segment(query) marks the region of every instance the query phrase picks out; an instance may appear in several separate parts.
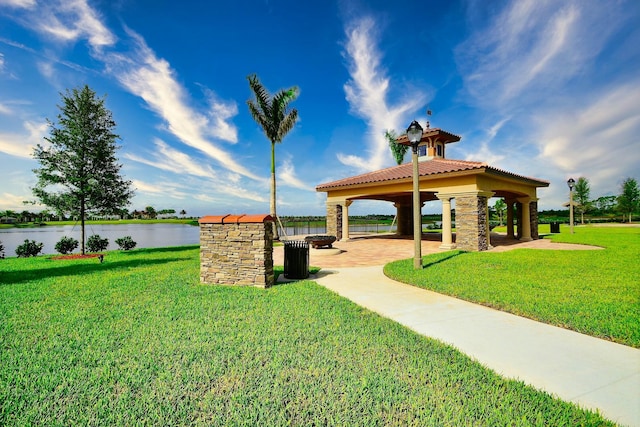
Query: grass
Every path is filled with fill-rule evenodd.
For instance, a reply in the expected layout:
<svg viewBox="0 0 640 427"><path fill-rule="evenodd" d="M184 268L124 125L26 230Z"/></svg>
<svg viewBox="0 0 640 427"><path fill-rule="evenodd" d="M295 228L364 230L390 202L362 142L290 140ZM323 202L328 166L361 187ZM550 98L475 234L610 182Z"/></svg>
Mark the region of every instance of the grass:
<svg viewBox="0 0 640 427"><path fill-rule="evenodd" d="M640 228L610 227L575 227L575 234L570 235L566 226L561 234L550 236L554 241L595 245L607 249L590 251L578 250L562 251L522 249L499 253L450 251L423 257L424 270L413 270L411 259L398 261L385 266L385 274L397 280L555 325L638 348L640 347L640 270L637 263L640 258Z"/></svg>
<svg viewBox="0 0 640 427"><path fill-rule="evenodd" d="M104 264L91 260L52 260L47 257L24 259L12 258L0 261L0 426L44 425L360 425L364 426L413 425L524 425L614 425L597 416L516 381L505 380L450 347L421 336L348 301L308 280L266 289L200 285L198 247L192 246L107 253Z"/></svg>

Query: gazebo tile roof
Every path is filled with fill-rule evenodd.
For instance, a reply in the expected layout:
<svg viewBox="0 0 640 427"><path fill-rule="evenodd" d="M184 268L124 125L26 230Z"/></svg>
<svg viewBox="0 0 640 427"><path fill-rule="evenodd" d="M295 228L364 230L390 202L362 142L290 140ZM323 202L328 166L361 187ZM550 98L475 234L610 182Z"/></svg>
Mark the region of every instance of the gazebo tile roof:
<svg viewBox="0 0 640 427"><path fill-rule="evenodd" d="M549 182L516 174L496 168L490 167L486 162L481 162L447 159L436 158L419 163L419 176L425 176L436 175L440 174L476 170L487 170L492 171L519 179L531 180L543 186L548 186ZM316 191L324 191L337 188L381 182L408 179L412 178L413 170L412 162L355 176L350 177L335 181L318 185Z"/></svg>

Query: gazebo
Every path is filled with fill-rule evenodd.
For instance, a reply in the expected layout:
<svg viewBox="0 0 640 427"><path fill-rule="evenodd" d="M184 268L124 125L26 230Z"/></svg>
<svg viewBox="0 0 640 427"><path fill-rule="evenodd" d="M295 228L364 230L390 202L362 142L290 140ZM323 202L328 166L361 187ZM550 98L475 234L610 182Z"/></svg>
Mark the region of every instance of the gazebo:
<svg viewBox="0 0 640 427"><path fill-rule="evenodd" d="M548 181L524 176L489 166L483 162L446 159L445 148L447 144L459 141L461 137L440 129L427 127L424 131L418 147L419 153L419 187L421 207L428 201L440 200L442 204L442 249L456 248L471 251L483 251L491 248L488 206L488 200L492 197L503 197L507 206L507 237L527 241L538 238L537 201L537 188L550 186ZM349 239L349 207L355 200L380 200L393 203L397 213L397 234L410 235L413 229L412 204L412 163L395 166L318 185L315 191L327 193L327 233L335 236L340 240ZM451 200L455 200L456 228L456 242L453 241L451 214ZM399 143L408 144L407 135L398 138Z"/></svg>

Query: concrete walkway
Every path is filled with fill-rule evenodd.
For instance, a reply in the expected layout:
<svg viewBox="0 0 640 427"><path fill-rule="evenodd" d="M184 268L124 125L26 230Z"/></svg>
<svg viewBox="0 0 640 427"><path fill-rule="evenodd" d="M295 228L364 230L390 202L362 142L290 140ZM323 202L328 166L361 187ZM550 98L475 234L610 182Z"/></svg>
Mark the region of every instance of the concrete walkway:
<svg viewBox="0 0 640 427"><path fill-rule="evenodd" d="M400 323L423 335L434 338L453 346L485 366L508 378L515 378L567 401L598 411L601 415L622 425L640 427L640 350L537 322L429 291L396 282L384 276L381 265L363 267L322 269L313 280L360 305Z"/></svg>

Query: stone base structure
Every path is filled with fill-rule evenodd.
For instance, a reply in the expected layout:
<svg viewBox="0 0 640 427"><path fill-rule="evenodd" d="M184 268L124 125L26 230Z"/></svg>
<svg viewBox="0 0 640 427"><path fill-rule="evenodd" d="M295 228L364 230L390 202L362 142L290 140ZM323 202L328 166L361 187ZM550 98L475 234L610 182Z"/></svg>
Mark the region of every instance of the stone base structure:
<svg viewBox="0 0 640 427"><path fill-rule="evenodd" d="M266 288L273 286L274 282L273 257L274 221L270 215L224 215L222 216L207 216L200 218L200 277L201 283L246 286L255 286Z"/></svg>
<svg viewBox="0 0 640 427"><path fill-rule="evenodd" d="M489 235L487 202L488 198L480 194L476 196L464 196L456 198L456 221L457 237L456 244L458 249L469 251L483 251L490 248Z"/></svg>

